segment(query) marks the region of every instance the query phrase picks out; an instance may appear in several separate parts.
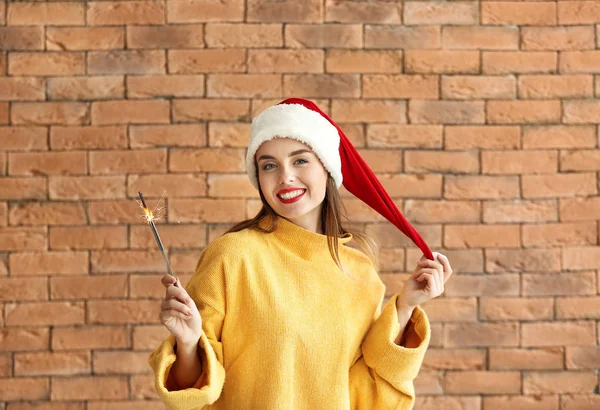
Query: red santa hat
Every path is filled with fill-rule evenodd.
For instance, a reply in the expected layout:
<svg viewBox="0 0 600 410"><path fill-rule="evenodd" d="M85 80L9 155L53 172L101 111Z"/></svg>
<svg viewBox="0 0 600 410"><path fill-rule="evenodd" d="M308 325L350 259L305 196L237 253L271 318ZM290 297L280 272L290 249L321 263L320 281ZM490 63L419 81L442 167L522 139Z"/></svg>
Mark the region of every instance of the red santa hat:
<svg viewBox="0 0 600 410"><path fill-rule="evenodd" d="M422 238L401 213L372 171L336 123L313 102L305 99L297 98L290 98L266 109L253 119L246 159L247 173L253 185L259 190L254 156L261 144L277 137L282 137L295 139L309 146L320 160L335 182L338 188L343 184L345 188L383 216L414 242L428 259L434 260L431 250Z"/></svg>

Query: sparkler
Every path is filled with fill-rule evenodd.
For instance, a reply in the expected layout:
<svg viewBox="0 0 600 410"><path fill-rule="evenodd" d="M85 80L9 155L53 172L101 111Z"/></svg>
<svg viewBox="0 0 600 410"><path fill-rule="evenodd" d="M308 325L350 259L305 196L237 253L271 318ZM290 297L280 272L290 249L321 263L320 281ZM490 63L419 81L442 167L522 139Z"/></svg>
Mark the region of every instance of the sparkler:
<svg viewBox="0 0 600 410"><path fill-rule="evenodd" d="M161 240L154 222L156 218L151 210L147 206L141 192L138 192L140 199L142 203L145 214L145 218L153 233L156 241L166 263L167 270L170 275L176 278L172 270ZM176 281L175 286L178 286Z"/></svg>

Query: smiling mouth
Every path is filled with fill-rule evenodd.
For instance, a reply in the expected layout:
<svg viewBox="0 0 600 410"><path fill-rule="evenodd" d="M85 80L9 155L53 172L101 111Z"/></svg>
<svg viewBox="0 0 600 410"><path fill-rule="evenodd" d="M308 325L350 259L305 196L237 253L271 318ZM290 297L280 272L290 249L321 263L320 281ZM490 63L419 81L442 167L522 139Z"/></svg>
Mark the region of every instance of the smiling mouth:
<svg viewBox="0 0 600 410"><path fill-rule="evenodd" d="M277 194L277 196L282 202L287 203L295 202L295 201L300 199L306 191L305 189L300 189L292 191L281 194Z"/></svg>

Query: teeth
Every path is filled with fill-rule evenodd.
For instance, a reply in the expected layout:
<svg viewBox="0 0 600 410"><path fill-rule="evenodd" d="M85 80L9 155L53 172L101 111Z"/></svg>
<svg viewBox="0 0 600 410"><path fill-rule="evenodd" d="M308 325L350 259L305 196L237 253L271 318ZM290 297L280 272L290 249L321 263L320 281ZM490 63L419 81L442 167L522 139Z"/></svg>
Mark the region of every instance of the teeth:
<svg viewBox="0 0 600 410"><path fill-rule="evenodd" d="M285 200L288 200L296 197L300 195L305 191L301 190L295 190L297 191L287 192L289 193L280 194L279 197Z"/></svg>

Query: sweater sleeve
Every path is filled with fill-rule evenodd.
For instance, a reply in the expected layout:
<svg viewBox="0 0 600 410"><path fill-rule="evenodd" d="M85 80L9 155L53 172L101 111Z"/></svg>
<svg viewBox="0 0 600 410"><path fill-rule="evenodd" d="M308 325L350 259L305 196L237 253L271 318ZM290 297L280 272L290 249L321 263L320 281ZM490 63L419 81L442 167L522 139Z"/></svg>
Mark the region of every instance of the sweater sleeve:
<svg viewBox="0 0 600 410"><path fill-rule="evenodd" d="M221 336L225 315L225 278L226 262L218 247L211 244L205 250L200 257L195 273L185 288L191 298L195 301L203 321L203 331L199 340L200 354L203 369L202 373L192 387L180 390L170 375L170 370L176 359L176 338L171 334L149 357L149 363L154 373L156 391L169 410L201 409L215 402L220 396L225 380L225 371L223 365L223 350L221 342Z"/></svg>
<svg viewBox="0 0 600 410"><path fill-rule="evenodd" d="M419 306L414 310L411 319L413 325L406 331L416 333L407 336L421 341L416 348L408 348L394 344L400 330L396 305L397 295L390 299L369 329L361 346L362 355L350 368L350 384L351 406L352 410L382 409L407 410L412 409L415 399L413 381L419 372L430 338L430 329L428 319L424 311Z"/></svg>

